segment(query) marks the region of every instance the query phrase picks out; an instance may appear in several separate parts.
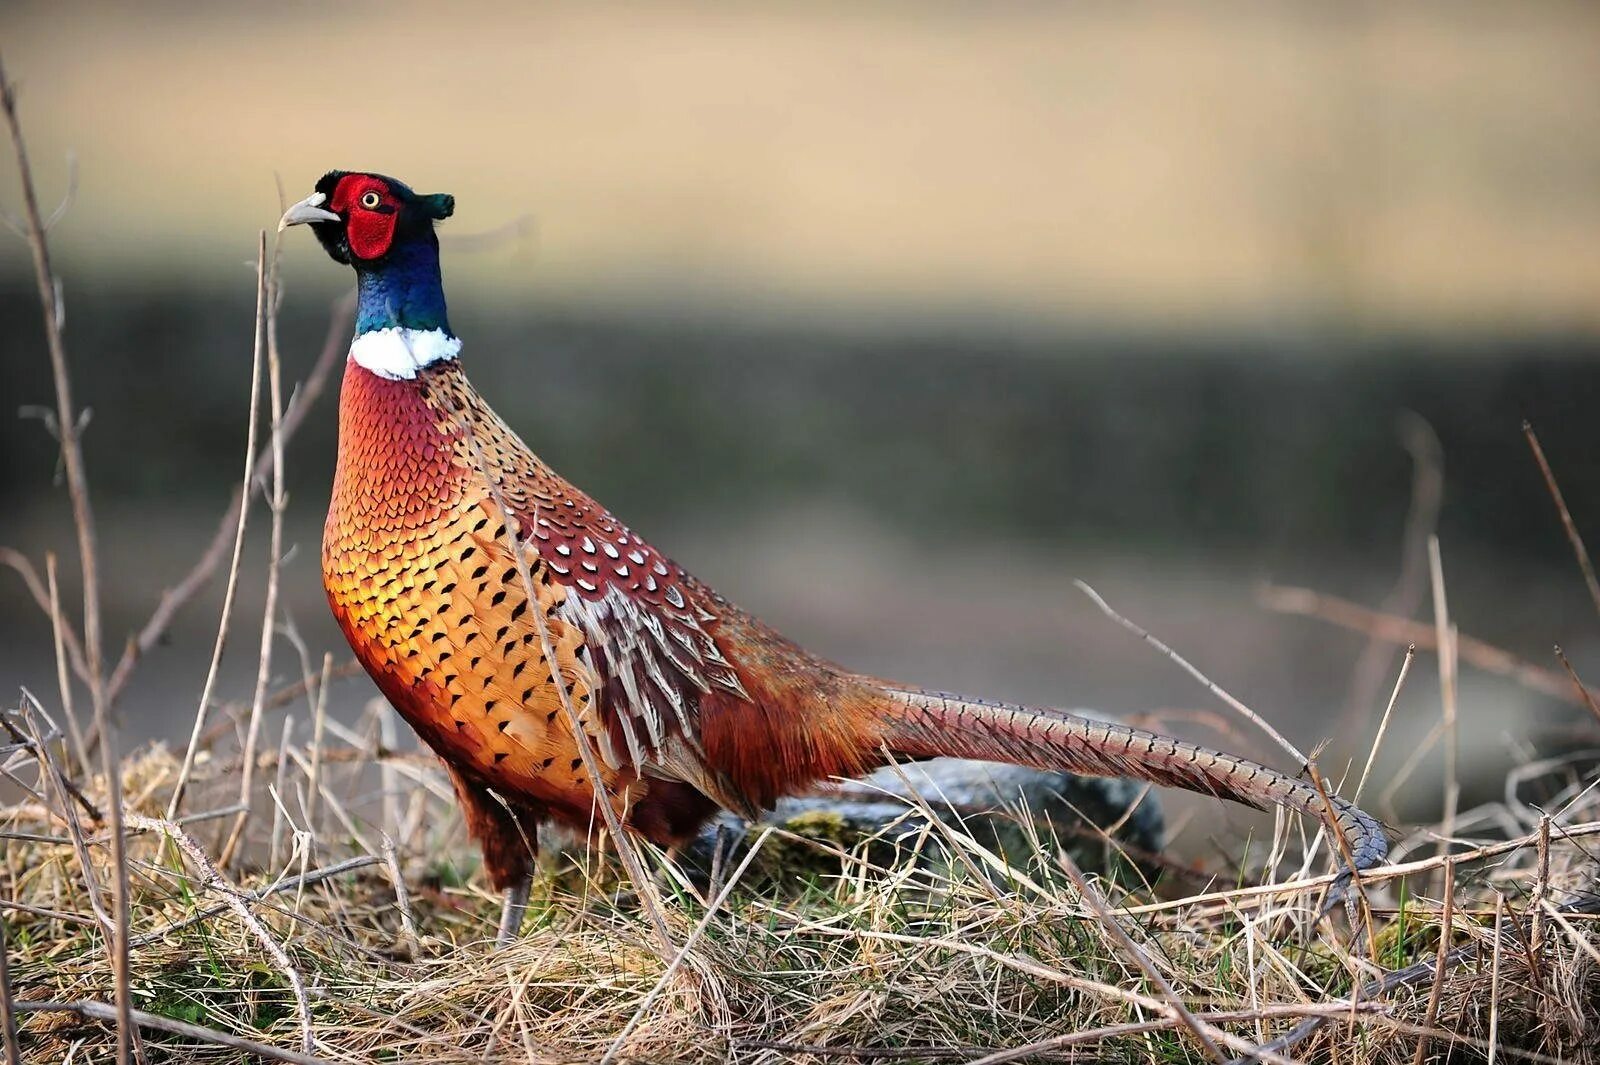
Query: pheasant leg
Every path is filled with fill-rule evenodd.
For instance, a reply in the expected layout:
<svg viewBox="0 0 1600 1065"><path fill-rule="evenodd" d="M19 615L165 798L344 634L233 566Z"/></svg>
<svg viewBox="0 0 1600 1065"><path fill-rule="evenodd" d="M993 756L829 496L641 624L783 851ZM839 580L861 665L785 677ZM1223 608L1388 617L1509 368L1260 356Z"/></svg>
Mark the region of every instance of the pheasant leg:
<svg viewBox="0 0 1600 1065"><path fill-rule="evenodd" d="M505 890L503 908L496 938L496 949L504 949L515 939L526 912L531 882L531 877L525 875L520 881Z"/></svg>

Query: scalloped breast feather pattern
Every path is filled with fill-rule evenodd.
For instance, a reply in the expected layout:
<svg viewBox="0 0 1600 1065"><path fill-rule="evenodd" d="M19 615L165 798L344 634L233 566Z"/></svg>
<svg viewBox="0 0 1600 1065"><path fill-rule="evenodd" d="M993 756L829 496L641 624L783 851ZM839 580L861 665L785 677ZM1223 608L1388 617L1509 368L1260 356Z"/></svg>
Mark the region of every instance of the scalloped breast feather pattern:
<svg viewBox="0 0 1600 1065"><path fill-rule="evenodd" d="M380 377L391 380L413 380L421 370L438 362L457 359L462 341L440 329L418 330L401 327L389 327L358 334L353 340L350 349L350 357L364 368Z"/></svg>

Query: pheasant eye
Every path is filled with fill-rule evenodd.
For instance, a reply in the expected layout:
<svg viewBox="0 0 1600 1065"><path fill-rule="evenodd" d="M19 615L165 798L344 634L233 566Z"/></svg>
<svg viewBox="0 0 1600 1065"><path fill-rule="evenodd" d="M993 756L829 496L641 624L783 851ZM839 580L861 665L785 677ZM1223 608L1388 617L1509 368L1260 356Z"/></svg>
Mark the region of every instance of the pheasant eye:
<svg viewBox="0 0 1600 1065"><path fill-rule="evenodd" d="M364 209L375 210L381 205L382 199L379 193L375 191L368 191L362 195L359 202Z"/></svg>

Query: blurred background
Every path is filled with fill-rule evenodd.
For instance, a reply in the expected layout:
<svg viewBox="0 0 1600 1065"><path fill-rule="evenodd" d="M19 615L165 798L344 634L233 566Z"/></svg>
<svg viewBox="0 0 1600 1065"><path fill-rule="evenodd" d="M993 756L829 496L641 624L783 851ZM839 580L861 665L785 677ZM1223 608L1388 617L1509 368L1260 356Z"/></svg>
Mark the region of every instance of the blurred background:
<svg viewBox="0 0 1600 1065"><path fill-rule="evenodd" d="M1600 8L1585 3L989 4L422 4L5 4L0 29L47 211L78 173L72 206L53 231L78 402L93 409L85 446L102 531L110 647L119 647L212 536L240 467L246 425L256 233L304 194L326 168L371 168L458 198L445 255L452 316L475 384L542 455L699 575L812 648L859 668L953 690L1162 718L1165 727L1219 742L1200 712L1223 709L1205 690L1101 614L1071 583L1083 579L1303 745L1333 739L1325 765L1363 756L1400 659L1358 633L1264 608L1264 585L1293 584L1432 622L1421 536L1437 527L1452 618L1467 633L1552 670L1554 643L1600 681L1600 624L1519 426L1536 426L1580 528L1600 540L1600 468L1593 444L1600 359ZM26 407L54 403L25 243L0 233L0 544L74 558L54 443ZM1572 699L1464 667L1460 696L1469 796L1497 794L1508 764L1525 751L1592 742L1595 724ZM343 647L321 600L316 557L336 438L331 395L292 442L284 607L315 656ZM219 582L189 605L119 704L129 737L182 743L198 697L222 596ZM283 346L290 380L307 374L347 275L299 232L284 243ZM0 688L54 692L50 631L12 573L0 570ZM266 545L258 509L220 697L247 697L254 675ZM1424 653L1402 693L1379 774L1397 770L1440 717L1436 660ZM1437 807L1437 751L1399 789L1398 808L1421 815ZM334 712L352 716L373 691L363 678L336 690ZM1248 730L1219 741L1283 761ZM8 161L0 201L18 211L18 183ZM279 680L298 678L299 659L282 647Z"/></svg>

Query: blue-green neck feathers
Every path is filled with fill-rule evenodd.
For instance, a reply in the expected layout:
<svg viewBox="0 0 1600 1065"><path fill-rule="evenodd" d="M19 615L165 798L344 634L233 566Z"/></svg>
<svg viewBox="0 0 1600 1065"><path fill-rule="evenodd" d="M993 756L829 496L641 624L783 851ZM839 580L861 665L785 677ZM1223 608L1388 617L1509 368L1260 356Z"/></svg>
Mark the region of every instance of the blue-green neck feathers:
<svg viewBox="0 0 1600 1065"><path fill-rule="evenodd" d="M370 263L357 263L358 285L356 335L384 329L439 330L451 336L443 288L437 241L430 232L425 239L398 241L383 259Z"/></svg>

